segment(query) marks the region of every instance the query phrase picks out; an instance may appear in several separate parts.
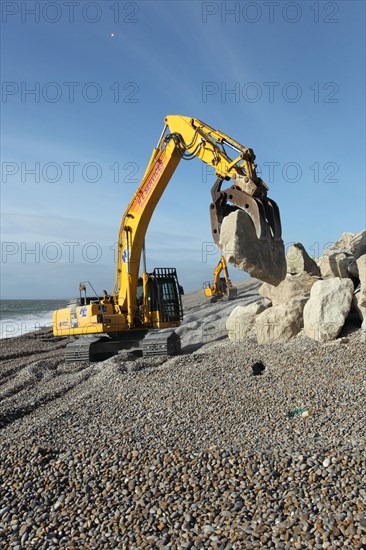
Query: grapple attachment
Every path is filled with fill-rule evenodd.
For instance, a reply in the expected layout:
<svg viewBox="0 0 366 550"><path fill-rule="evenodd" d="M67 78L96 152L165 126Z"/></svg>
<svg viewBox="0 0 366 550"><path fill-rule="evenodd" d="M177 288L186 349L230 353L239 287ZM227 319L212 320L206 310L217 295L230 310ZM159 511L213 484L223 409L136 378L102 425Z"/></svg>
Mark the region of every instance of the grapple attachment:
<svg viewBox="0 0 366 550"><path fill-rule="evenodd" d="M248 177L239 175L234 180L234 184L229 188L221 190L222 180L217 180L212 190L213 201L210 206L212 233L214 241L221 250L227 261L254 277L276 286L286 277L286 260L283 242L281 236L281 225L279 209L275 202L267 197L267 186L258 178L256 183Z"/></svg>
<svg viewBox="0 0 366 550"><path fill-rule="evenodd" d="M232 285L229 285L227 289L227 297L229 301L235 299L237 296L237 288Z"/></svg>

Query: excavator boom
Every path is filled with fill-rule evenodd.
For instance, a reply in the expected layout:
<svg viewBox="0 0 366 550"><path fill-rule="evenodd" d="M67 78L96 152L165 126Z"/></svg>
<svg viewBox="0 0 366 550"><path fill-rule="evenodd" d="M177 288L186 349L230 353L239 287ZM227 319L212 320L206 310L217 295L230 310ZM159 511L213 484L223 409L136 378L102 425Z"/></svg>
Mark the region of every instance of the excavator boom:
<svg viewBox="0 0 366 550"><path fill-rule="evenodd" d="M212 233L215 243L220 246L219 240L221 224L225 216L237 208L243 209L251 218L258 238L266 238L270 233L273 240L281 240L281 227L279 213L276 204L267 198L268 188L256 173L255 156L252 149L246 148L223 133L214 129L197 119L176 115L165 117L165 126L159 142L153 152L149 163L140 185L126 210L121 223L118 239L118 247L115 284L113 294L122 311L127 312L128 323L133 326L136 288L141 257L147 228L154 210L181 159L198 158L215 169L216 181L212 191L212 202L210 206ZM233 179L233 184L227 191L221 191L222 181ZM227 152L228 147L234 152L234 159L230 158Z"/></svg>

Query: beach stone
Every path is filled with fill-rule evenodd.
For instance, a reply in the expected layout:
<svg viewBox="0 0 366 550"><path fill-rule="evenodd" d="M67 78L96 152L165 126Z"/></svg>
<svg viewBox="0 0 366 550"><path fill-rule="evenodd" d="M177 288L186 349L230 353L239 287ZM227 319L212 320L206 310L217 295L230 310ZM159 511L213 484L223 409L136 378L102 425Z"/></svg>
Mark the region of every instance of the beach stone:
<svg viewBox="0 0 366 550"><path fill-rule="evenodd" d="M106 549L261 548L307 549L366 548L366 455L365 403L363 387L366 359L366 346L359 341L360 330L351 330L347 337L325 344L299 334L286 343L260 345L253 339L235 343L221 336L230 313L238 304L245 305L258 299L258 280L246 285L244 280L236 303L207 303L201 290L183 297L187 324L200 320L216 326L215 340L207 342L201 330L202 342L173 357L135 357L136 372L128 374L124 355L98 363L65 364L63 354L69 338L41 340L38 335L1 340L0 424L1 428L0 471L0 512L1 548L42 549ZM262 376L253 376L254 363L263 364ZM185 343L192 343L188 330ZM270 308L256 316L265 315Z"/></svg>
<svg viewBox="0 0 366 550"><path fill-rule="evenodd" d="M304 310L304 330L306 335L311 338L318 341L329 341L336 338L343 326L346 318L350 312L354 287L351 279L336 278L317 281L313 286L310 293L310 299L306 304Z"/></svg>
<svg viewBox="0 0 366 550"><path fill-rule="evenodd" d="M265 298L244 307L240 305L234 308L226 322L226 328L228 332L228 336L231 341L241 341L250 336L255 334L255 326L254 324L256 316L272 305L271 302Z"/></svg>
<svg viewBox="0 0 366 550"><path fill-rule="evenodd" d="M262 297L271 301L273 305L277 305L286 303L296 297L300 297L310 292L311 288L318 279L318 278L311 275L304 271L303 271L295 275L287 274L285 279L276 287L265 282L259 289L259 293Z"/></svg>
<svg viewBox="0 0 366 550"><path fill-rule="evenodd" d="M320 269L314 260L309 256L304 247L301 243L295 243L289 246L286 258L287 264L287 272L294 275L303 272L316 276L320 277Z"/></svg>
<svg viewBox="0 0 366 550"><path fill-rule="evenodd" d="M248 214L241 210L237 210L224 218L222 223L220 235L220 244L226 260L239 269L248 273L253 277L276 286L286 277L286 260L283 240L274 241L270 235L263 239L258 239L253 222Z"/></svg>
<svg viewBox="0 0 366 550"><path fill-rule="evenodd" d="M303 319L302 315L306 299L297 298L285 304L280 304L266 310L257 317L255 322L256 328L257 340L259 344L276 343L284 343L288 341L294 336L299 333L303 326Z"/></svg>

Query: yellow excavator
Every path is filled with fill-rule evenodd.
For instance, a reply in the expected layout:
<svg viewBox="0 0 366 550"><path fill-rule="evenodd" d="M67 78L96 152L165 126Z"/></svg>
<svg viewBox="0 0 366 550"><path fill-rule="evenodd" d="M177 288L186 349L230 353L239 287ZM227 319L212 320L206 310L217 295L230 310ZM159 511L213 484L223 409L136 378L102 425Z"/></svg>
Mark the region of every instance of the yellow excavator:
<svg viewBox="0 0 366 550"><path fill-rule="evenodd" d="M76 336L75 340L67 345L65 351L65 362L82 361L99 361L116 354L123 349L139 349L143 355L168 355L180 352L180 338L173 330L180 325L183 315L181 296L176 270L172 268L156 268L148 274L146 266L145 237L149 223L155 208L180 161L196 158L213 167L216 175L216 180L211 190L212 200L210 208L213 241L219 246L221 221L232 212L240 208L249 215L253 222L258 238L270 234L273 239L281 239L280 215L276 203L267 197L268 188L256 173L255 156L253 150L243 146L225 134L212 128L198 119L177 115L165 117L165 125L159 140L153 152L141 182L122 218L118 236L115 285L111 294L104 291L102 296L95 291L88 281L80 283L80 298L71 301L66 308L53 312L53 332L55 336ZM87 283L95 295L87 296ZM222 190L223 181L229 182L229 187ZM141 258L143 266L140 273Z"/></svg>
<svg viewBox="0 0 366 550"><path fill-rule="evenodd" d="M237 288L232 285L229 275L226 260L222 255L214 271L214 279L213 283L208 282L204 283L204 295L211 298L211 302L215 302L219 299L226 297L230 300L234 299L237 295ZM221 276L222 271L224 276Z"/></svg>

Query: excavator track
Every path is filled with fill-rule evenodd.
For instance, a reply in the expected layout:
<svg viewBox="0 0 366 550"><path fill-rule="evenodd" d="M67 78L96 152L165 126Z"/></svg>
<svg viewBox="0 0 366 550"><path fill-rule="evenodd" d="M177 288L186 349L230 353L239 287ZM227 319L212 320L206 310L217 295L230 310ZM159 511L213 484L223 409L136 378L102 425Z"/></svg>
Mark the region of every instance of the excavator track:
<svg viewBox="0 0 366 550"><path fill-rule="evenodd" d="M117 354L121 350L126 350L141 356L167 356L179 354L181 350L180 338L174 331L168 330L156 330L148 333L145 331L132 331L128 334L123 333L117 337L110 337L106 335L98 337L92 336L83 336L68 344L65 349L65 363L84 362L96 362L105 360Z"/></svg>
<svg viewBox="0 0 366 550"><path fill-rule="evenodd" d="M98 337L89 337L85 337L77 338L76 341L72 342L65 347L65 363L82 362L92 362L104 360L114 355L114 353L103 351L101 345L106 339Z"/></svg>
<svg viewBox="0 0 366 550"><path fill-rule="evenodd" d="M181 344L180 337L173 331L151 331L141 342L140 346L142 350L144 356L150 356L167 355L167 356L179 354L181 350Z"/></svg>

